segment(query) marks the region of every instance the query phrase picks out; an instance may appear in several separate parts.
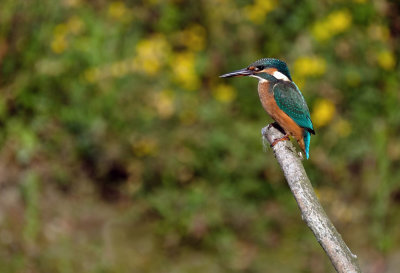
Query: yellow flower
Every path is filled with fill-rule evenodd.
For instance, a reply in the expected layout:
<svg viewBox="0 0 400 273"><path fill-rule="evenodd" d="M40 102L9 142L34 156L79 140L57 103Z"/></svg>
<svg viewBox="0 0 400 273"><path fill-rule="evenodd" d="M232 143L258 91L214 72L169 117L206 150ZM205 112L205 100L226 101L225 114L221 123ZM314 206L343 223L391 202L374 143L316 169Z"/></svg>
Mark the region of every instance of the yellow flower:
<svg viewBox="0 0 400 273"><path fill-rule="evenodd" d="M396 62L394 54L390 51L389 50L385 50L383 51L382 51L378 54L377 59L379 66L386 70L392 70L395 66L395 62Z"/></svg>
<svg viewBox="0 0 400 273"><path fill-rule="evenodd" d="M86 81L90 83L93 83L97 81L100 77L101 73L99 69L97 68L92 68L90 69L86 69L88 70L84 71L83 76Z"/></svg>
<svg viewBox="0 0 400 273"><path fill-rule="evenodd" d="M195 55L191 52L180 53L175 55L173 59L172 67L172 71L175 79L182 87L188 90L194 90L198 88L200 83L197 73L195 69Z"/></svg>
<svg viewBox="0 0 400 273"><path fill-rule="evenodd" d="M254 4L253 5L245 6L244 11L249 20L251 20L253 23L260 24L263 22L267 14L274 9L277 5L276 1L272 0L256 0Z"/></svg>
<svg viewBox="0 0 400 273"><path fill-rule="evenodd" d="M111 18L116 19L118 19L124 16L127 12L128 11L124 3L120 1L114 1L110 3L108 7L108 14Z"/></svg>
<svg viewBox="0 0 400 273"><path fill-rule="evenodd" d="M259 9L258 10L255 6L251 5L252 6L246 6L244 9L245 13L249 20L256 24L261 24L264 20L265 19L265 15L263 11Z"/></svg>
<svg viewBox="0 0 400 273"><path fill-rule="evenodd" d="M67 21L66 26L67 31L73 34L78 34L83 30L84 24L82 20L78 17L77 16L73 16Z"/></svg>
<svg viewBox="0 0 400 273"><path fill-rule="evenodd" d="M63 52L67 49L68 45L68 41L67 40L68 34L72 33L73 34L78 34L83 28L83 22L78 17L74 16L69 19L66 23L58 24L54 29L53 34L53 38L50 44L52 51L58 54L62 53Z"/></svg>
<svg viewBox="0 0 400 273"><path fill-rule="evenodd" d="M183 44L189 49L187 50L196 51L200 51L204 49L205 45L205 39L206 33L205 29L201 25L195 24L186 29L179 34L178 39L180 39L182 44Z"/></svg>
<svg viewBox="0 0 400 273"><path fill-rule="evenodd" d="M154 75L159 71L166 60L170 51L170 46L164 36L159 34L145 40L140 41L136 46L136 56L132 63L132 69L144 72L149 75Z"/></svg>
<svg viewBox="0 0 400 273"><path fill-rule="evenodd" d="M314 109L313 108L312 116L313 124L314 124L316 128L324 126L328 124L333 118L335 114L335 106L330 100L324 99L320 99L315 102Z"/></svg>
<svg viewBox="0 0 400 273"><path fill-rule="evenodd" d="M54 29L53 34L55 36L64 36L68 34L68 28L66 24L62 23L57 25L56 26Z"/></svg>
<svg viewBox="0 0 400 273"><path fill-rule="evenodd" d="M124 76L132 72L132 70L129 64L130 64L129 60L124 60L120 61L117 61L113 63L105 65L101 67L97 67L88 69L84 71L83 76L83 77L87 82L92 83L109 78L113 77L115 78L119 78Z"/></svg>
<svg viewBox="0 0 400 273"><path fill-rule="evenodd" d="M326 62L323 58L319 57L307 57L303 56L305 57L300 57L296 60L294 64L294 68L295 74L299 77L314 76L318 76L323 75L326 71Z"/></svg>
<svg viewBox="0 0 400 273"><path fill-rule="evenodd" d="M50 46L51 46L52 51L58 54L59 54L65 51L68 46L68 43L65 36L63 35L58 35L54 36Z"/></svg>
<svg viewBox="0 0 400 273"><path fill-rule="evenodd" d="M350 27L352 19L351 15L348 11L344 10L340 10L342 11L338 11L331 13L328 17L327 21L329 24L329 30L333 31L335 34L340 33L346 30Z"/></svg>
<svg viewBox="0 0 400 273"><path fill-rule="evenodd" d="M316 40L323 41L327 40L331 37L332 33L330 33L327 29L327 25L323 22L318 22L314 24L312 31L312 33Z"/></svg>
<svg viewBox="0 0 400 273"><path fill-rule="evenodd" d="M231 86L223 84L219 84L213 91L213 94L215 98L219 101L224 103L228 103L235 99L236 95L236 93L235 89Z"/></svg>
<svg viewBox="0 0 400 273"><path fill-rule="evenodd" d="M347 30L351 25L352 17L349 11L345 10L339 10L331 13L324 19L315 23L312 29L312 33L316 40L320 41L324 41L328 40L332 37Z"/></svg>
<svg viewBox="0 0 400 273"><path fill-rule="evenodd" d="M158 114L160 118L165 119L169 118L173 115L175 111L174 102L174 93L169 90L165 90L161 92L154 95L153 99L154 105Z"/></svg>

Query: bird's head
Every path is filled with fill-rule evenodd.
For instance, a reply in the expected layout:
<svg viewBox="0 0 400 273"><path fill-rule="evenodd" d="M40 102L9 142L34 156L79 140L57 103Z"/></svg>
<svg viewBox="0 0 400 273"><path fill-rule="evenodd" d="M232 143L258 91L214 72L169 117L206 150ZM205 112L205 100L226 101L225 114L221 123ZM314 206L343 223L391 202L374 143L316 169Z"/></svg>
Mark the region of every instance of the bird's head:
<svg viewBox="0 0 400 273"><path fill-rule="evenodd" d="M272 58L263 58L249 65L248 67L219 76L225 78L231 77L246 76L256 77L261 81L276 81L281 80L288 81L292 81L292 79L286 63L280 60Z"/></svg>

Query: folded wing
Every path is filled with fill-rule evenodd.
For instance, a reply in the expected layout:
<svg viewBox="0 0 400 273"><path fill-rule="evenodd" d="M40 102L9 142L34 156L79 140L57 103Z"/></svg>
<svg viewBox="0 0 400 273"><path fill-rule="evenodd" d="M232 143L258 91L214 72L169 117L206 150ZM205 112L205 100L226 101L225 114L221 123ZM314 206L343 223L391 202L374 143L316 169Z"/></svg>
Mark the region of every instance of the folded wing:
<svg viewBox="0 0 400 273"><path fill-rule="evenodd" d="M310 133L315 134L312 123L309 110L305 100L301 92L293 82L278 82L273 86L274 97L279 108L287 114L291 118L301 127L305 129Z"/></svg>

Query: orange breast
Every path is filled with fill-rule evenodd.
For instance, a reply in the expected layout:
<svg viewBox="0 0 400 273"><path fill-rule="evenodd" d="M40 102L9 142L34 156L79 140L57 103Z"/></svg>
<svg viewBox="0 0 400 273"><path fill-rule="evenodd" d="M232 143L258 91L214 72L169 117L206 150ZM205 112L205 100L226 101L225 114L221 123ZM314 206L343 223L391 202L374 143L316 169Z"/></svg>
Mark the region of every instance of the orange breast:
<svg viewBox="0 0 400 273"><path fill-rule="evenodd" d="M301 149L305 152L305 146L303 138L304 129L299 126L283 111L279 108L275 100L273 93L268 91L269 89L269 82L260 82L258 87L258 91L261 102L263 107L268 114L284 129L286 133L296 138L297 141Z"/></svg>

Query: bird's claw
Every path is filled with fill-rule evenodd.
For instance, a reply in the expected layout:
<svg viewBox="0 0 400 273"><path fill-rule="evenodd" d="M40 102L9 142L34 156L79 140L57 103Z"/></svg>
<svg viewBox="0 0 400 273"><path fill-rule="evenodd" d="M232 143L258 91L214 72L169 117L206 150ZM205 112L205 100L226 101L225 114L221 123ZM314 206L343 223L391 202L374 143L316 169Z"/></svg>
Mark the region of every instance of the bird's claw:
<svg viewBox="0 0 400 273"><path fill-rule="evenodd" d="M276 139L271 143L270 147L274 147L278 142L286 140L290 140L288 135L284 135L283 137Z"/></svg>

